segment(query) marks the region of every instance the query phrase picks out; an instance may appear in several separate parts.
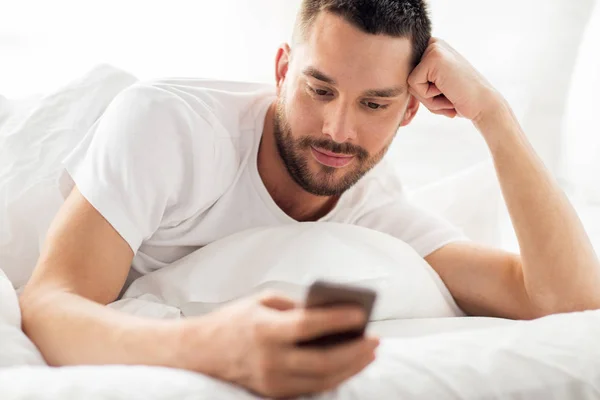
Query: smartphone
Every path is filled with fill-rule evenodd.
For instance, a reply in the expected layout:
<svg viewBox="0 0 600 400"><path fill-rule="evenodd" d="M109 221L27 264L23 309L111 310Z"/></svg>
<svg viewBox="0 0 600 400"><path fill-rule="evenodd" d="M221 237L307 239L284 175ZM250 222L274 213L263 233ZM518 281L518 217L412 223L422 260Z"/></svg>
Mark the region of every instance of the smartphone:
<svg viewBox="0 0 600 400"><path fill-rule="evenodd" d="M364 335L366 327L376 300L376 292L370 289L344 284L329 282L318 280L313 283L309 288L305 303L305 308L319 308L346 305L356 305L362 308L367 316L365 324L359 329L331 334L326 335L298 343L299 346L327 347L332 346L360 338Z"/></svg>

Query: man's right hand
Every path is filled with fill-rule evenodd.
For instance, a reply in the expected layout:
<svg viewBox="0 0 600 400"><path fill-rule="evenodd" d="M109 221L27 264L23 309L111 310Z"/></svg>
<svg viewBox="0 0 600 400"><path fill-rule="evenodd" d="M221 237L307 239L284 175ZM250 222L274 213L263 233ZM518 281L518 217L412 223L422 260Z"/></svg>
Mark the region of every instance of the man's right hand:
<svg viewBox="0 0 600 400"><path fill-rule="evenodd" d="M315 393L332 389L362 370L375 359L375 350L379 343L378 339L368 337L327 348L315 348L297 347L297 342L318 337L326 334L360 328L367 316L357 307L341 307L325 309L302 309L290 299L272 292L266 292L259 295L240 300L201 318L189 320L183 342L191 346L185 363L185 368L207 373L221 379L238 384L260 395L271 397L287 397ZM203 332L202 337L195 337L199 331Z"/></svg>
<svg viewBox="0 0 600 400"><path fill-rule="evenodd" d="M133 257L133 250L102 215L75 188L52 223L38 264L20 299L23 329L40 350L50 365L155 365L187 369L208 374L238 384L260 394L276 397L318 392L332 388L361 370L373 360L377 339L365 339L327 349L297 348L296 342L330 333L360 327L362 320L352 321L353 309L304 310L285 297L269 293L237 301L203 317L172 321L138 318L103 306L116 299L126 279Z"/></svg>

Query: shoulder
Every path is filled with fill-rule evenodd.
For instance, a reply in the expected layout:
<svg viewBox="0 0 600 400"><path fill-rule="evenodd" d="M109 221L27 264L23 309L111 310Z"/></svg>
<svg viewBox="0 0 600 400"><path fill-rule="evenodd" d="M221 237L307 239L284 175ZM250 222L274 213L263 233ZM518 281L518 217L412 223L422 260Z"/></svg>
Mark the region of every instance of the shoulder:
<svg viewBox="0 0 600 400"><path fill-rule="evenodd" d="M201 153L203 160L208 160L217 154L221 155L225 163L236 162L237 153L248 148L256 135L243 133L255 129L259 106L274 95L273 88L269 85L253 83L218 81L198 79L170 78L137 82L119 93L102 117L104 125L111 124L110 131L118 130L124 136L139 145L141 141L150 147L163 146L172 147L178 144L184 146L188 153Z"/></svg>
<svg viewBox="0 0 600 400"><path fill-rule="evenodd" d="M393 204L406 199L405 189L393 165L385 159L378 164L362 178L348 192L344 194L346 204L357 210L356 217L358 217L374 210L390 204Z"/></svg>
<svg viewBox="0 0 600 400"><path fill-rule="evenodd" d="M180 104L190 116L203 119L205 123L225 135L231 134L235 137L238 132L248 129L253 129L255 124L257 106L266 99L273 99L275 95L275 89L270 85L259 83L211 80L196 78L165 78L141 83L150 91L156 92L159 97L169 96Z"/></svg>

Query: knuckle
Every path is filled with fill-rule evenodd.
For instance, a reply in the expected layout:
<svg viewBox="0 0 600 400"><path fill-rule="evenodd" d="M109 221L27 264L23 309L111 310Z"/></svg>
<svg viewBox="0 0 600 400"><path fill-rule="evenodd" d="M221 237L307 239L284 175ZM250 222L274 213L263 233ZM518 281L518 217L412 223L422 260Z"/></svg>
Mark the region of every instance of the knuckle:
<svg viewBox="0 0 600 400"><path fill-rule="evenodd" d="M256 376L256 386L259 390L260 394L269 398L277 398L282 396L286 390L285 380L283 380L281 376L276 373L278 372L271 369L259 370Z"/></svg>
<svg viewBox="0 0 600 400"><path fill-rule="evenodd" d="M258 382L258 388L262 395L269 397L277 397L280 393L280 389L277 380L271 377L267 376L261 376Z"/></svg>
<svg viewBox="0 0 600 400"><path fill-rule="evenodd" d="M407 81L410 87L414 86L417 82L417 78L415 74L413 73L411 73L408 78Z"/></svg>
<svg viewBox="0 0 600 400"><path fill-rule="evenodd" d="M257 295L258 300L260 304L264 304L269 303L276 300L280 297L279 293L273 289L265 289L260 292Z"/></svg>
<svg viewBox="0 0 600 400"><path fill-rule="evenodd" d="M299 318L294 321L292 329L296 337L297 336L303 336L307 334L309 332L310 328L309 322L305 314L301 313Z"/></svg>
<svg viewBox="0 0 600 400"><path fill-rule="evenodd" d="M268 336L268 327L266 322L261 320L257 320L252 324L251 328L252 334L255 340L259 343L263 343L267 340Z"/></svg>
<svg viewBox="0 0 600 400"><path fill-rule="evenodd" d="M263 354L259 356L257 362L256 360L256 365L257 371L262 381L271 379L272 372L276 370L276 364L273 358L267 354Z"/></svg>
<svg viewBox="0 0 600 400"><path fill-rule="evenodd" d="M429 56L431 60L437 61L443 58L443 53L442 49L439 44L434 44L431 51Z"/></svg>
<svg viewBox="0 0 600 400"><path fill-rule="evenodd" d="M259 298L264 299L271 299L275 298L279 296L279 294L276 290L272 289L264 289L260 292L259 293Z"/></svg>

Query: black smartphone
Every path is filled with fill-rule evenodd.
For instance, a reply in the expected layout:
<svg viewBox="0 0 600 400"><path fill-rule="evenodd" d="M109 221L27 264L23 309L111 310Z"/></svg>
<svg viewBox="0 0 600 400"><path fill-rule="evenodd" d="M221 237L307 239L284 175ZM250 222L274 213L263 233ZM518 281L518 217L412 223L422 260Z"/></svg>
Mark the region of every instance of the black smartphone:
<svg viewBox="0 0 600 400"><path fill-rule="evenodd" d="M363 336L369 319L376 300L376 292L370 289L351 285L329 282L318 280L313 283L309 288L305 303L305 307L310 308L319 308L346 305L356 305L363 309L367 317L364 325L359 329L331 334L326 335L298 343L299 346L304 346L327 347L354 340Z"/></svg>

